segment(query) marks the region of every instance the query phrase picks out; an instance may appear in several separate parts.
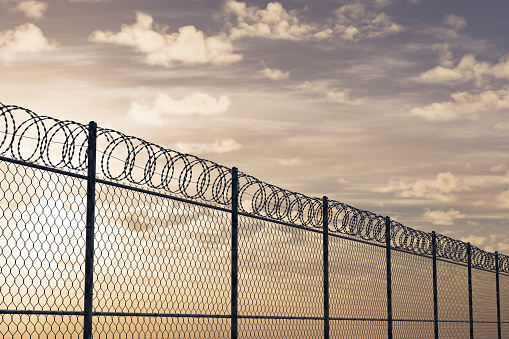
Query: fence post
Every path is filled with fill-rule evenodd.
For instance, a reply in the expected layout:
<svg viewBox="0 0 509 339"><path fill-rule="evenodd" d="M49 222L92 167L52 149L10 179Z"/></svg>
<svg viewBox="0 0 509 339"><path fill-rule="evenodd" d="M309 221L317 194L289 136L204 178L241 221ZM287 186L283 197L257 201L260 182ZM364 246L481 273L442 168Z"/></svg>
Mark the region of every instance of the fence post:
<svg viewBox="0 0 509 339"><path fill-rule="evenodd" d="M88 166L87 192L86 223L85 265L84 308L84 313L85 311L83 334L84 339L91 339L92 335L92 322L93 300L93 270L94 248L95 205L95 194L96 172L96 149L97 125L95 122L91 121L88 126L88 146L87 150Z"/></svg>
<svg viewBox="0 0 509 339"><path fill-rule="evenodd" d="M238 215L239 193L238 169L234 166L231 171L232 177L232 201L231 205L232 211L232 217L231 221L232 225L231 232L232 239L231 248L231 321L231 339L238 339Z"/></svg>
<svg viewBox="0 0 509 339"><path fill-rule="evenodd" d="M469 300L469 311L470 333L470 338L472 339L474 338L474 334L473 313L473 304L472 283L472 255L471 244L467 243L468 248L467 252L468 256L468 278Z"/></svg>
<svg viewBox="0 0 509 339"><path fill-rule="evenodd" d="M498 338L501 339L501 325L500 298L499 277L499 255L498 251L495 251L495 256L496 276L496 283L497 313L497 322L498 334Z"/></svg>
<svg viewBox="0 0 509 339"><path fill-rule="evenodd" d="M322 214L323 220L323 280L324 302L324 338L329 339L330 334L329 311L329 251L328 236L329 230L328 226L329 222L328 217L328 199L325 195L323 198L323 210Z"/></svg>
<svg viewBox="0 0 509 339"><path fill-rule="evenodd" d="M390 217L387 216L385 219L386 233L386 257L387 279L387 305L388 327L388 339L393 339L393 330L392 307L392 285L391 262L391 222Z"/></svg>
<svg viewBox="0 0 509 339"><path fill-rule="evenodd" d="M433 291L434 313L434 333L435 339L439 339L438 306L438 297L437 274L437 249L436 234L434 230L432 233L432 245L433 267Z"/></svg>

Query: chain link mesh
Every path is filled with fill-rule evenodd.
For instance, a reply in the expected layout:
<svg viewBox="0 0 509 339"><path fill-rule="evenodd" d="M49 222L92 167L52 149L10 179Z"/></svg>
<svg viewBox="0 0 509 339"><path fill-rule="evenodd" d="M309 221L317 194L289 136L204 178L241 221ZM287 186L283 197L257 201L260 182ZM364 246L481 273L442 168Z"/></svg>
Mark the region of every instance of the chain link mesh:
<svg viewBox="0 0 509 339"><path fill-rule="evenodd" d="M232 170L207 160L174 151L110 129L97 128L97 173L85 177L91 157L87 151L93 126L41 116L17 106L6 106L0 103L0 338L81 338L86 329L92 328L93 338L229 338L237 320L240 338L323 338L326 323L324 273L328 269L331 338L385 338L389 329L388 306L392 305L394 339L434 337L433 266L432 252L437 254L438 324L440 338L465 338L470 336L469 310L468 259L471 252L473 313L474 338L497 338L496 271L495 255L461 241L438 234L435 248L432 234L410 228L382 216L331 200L327 211L329 252L328 263L324 260L324 201L286 190L240 172L238 211L232 211ZM502 337L509 337L509 256L499 255ZM91 228L85 217L95 210L95 231L93 265L93 299L87 299L92 286L85 277L86 227ZM238 230L238 314L234 313L235 250L232 241L236 236L233 218L240 211ZM392 304L388 303L388 271L385 243L391 243ZM87 183L95 182L95 205L87 211ZM92 327L84 325L84 319L92 319ZM390 239L386 237L386 224L390 225Z"/></svg>
<svg viewBox="0 0 509 339"><path fill-rule="evenodd" d="M329 271L330 293L330 318L387 319L386 274L386 267L385 248L336 237L329 237L329 243L330 267ZM361 321L353 325L349 322L338 322L349 326L346 332L351 328L357 326L361 329L366 328L380 329L376 320L377 325L367 324L367 321ZM341 335L341 328L338 328L337 332ZM361 331L366 334L370 332L366 330Z"/></svg>
<svg viewBox="0 0 509 339"><path fill-rule="evenodd" d="M323 338L323 321L311 320L289 319L239 319L239 337L244 339L271 338L306 338L315 339Z"/></svg>
<svg viewBox="0 0 509 339"><path fill-rule="evenodd" d="M323 277L322 238L321 234L253 218L239 216L239 315L271 316L323 317Z"/></svg>

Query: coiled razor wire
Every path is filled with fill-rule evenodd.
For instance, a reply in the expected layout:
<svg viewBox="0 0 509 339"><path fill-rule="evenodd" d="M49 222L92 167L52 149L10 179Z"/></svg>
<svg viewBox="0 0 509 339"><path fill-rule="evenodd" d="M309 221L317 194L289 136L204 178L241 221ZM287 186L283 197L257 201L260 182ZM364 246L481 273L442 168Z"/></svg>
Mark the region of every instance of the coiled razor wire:
<svg viewBox="0 0 509 339"><path fill-rule="evenodd" d="M138 138L113 130L98 127L97 136L98 154L100 174L106 179L164 191L189 199L230 206L231 202L231 169L211 161L165 148ZM30 110L17 106L0 104L1 123L0 132L0 154L9 158L55 168L83 172L87 171L88 126L69 120L62 121L51 117L38 115ZM269 184L243 173L239 173L239 211L246 213L300 226L318 229L322 228L323 200L310 197ZM369 211L361 210L343 203L331 200L329 204L329 232L385 244L385 218ZM391 247L423 255L432 255L432 239L431 234L408 227L391 220ZM456 262L467 263L469 244L437 233L437 256ZM471 245L472 253L472 266L495 271L495 255ZM509 273L509 256L499 255L499 271Z"/></svg>

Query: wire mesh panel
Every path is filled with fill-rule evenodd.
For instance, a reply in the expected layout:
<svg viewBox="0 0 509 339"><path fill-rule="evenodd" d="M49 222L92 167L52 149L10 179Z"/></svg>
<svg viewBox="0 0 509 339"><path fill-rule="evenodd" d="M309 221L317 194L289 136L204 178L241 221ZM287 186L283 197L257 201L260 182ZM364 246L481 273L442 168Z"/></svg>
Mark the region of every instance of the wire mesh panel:
<svg viewBox="0 0 509 339"><path fill-rule="evenodd" d="M239 216L239 315L287 316L312 317L323 317L323 269L322 246L322 234L243 216Z"/></svg>
<svg viewBox="0 0 509 339"><path fill-rule="evenodd" d="M85 186L82 180L5 162L0 162L0 310L81 311L83 303L83 286L84 238ZM41 336L50 328L53 332L56 323L69 324L69 332L63 327L59 333L71 337L76 317L41 316L3 315L0 334L10 337L25 338Z"/></svg>
<svg viewBox="0 0 509 339"><path fill-rule="evenodd" d="M329 240L329 256L330 312L330 318L368 318L387 319L387 301L386 248L382 247L331 236ZM363 321L359 326L362 328L366 325Z"/></svg>
<svg viewBox="0 0 509 339"><path fill-rule="evenodd" d="M509 337L509 276L505 274L500 274L499 277L500 294L501 316L501 321L508 324L502 324L502 337Z"/></svg>
<svg viewBox="0 0 509 339"><path fill-rule="evenodd" d="M413 339L430 338L434 338L434 322L410 321L394 321L393 326L393 337L401 339Z"/></svg>
<svg viewBox="0 0 509 339"><path fill-rule="evenodd" d="M140 316L133 317L127 316L98 316L94 318L94 338L107 339L142 338L165 339L178 339L182 338L191 339L223 339L230 338L230 319L218 318L162 317Z"/></svg>
<svg viewBox="0 0 509 339"><path fill-rule="evenodd" d="M8 314L2 314L0 317L0 335L2 339L38 338L46 338L75 339L82 338L82 329L83 321L81 316L57 315L30 315Z"/></svg>
<svg viewBox="0 0 509 339"><path fill-rule="evenodd" d="M438 297L438 312L439 320L454 320L469 321L469 308L468 275L468 268L462 265L460 265L443 261L437 261L437 275ZM462 327L464 324L456 323L449 323L448 326L453 327L455 326Z"/></svg>
<svg viewBox="0 0 509 339"><path fill-rule="evenodd" d="M501 330L502 338L506 338L509 337L509 323L502 323L501 326Z"/></svg>
<svg viewBox="0 0 509 339"><path fill-rule="evenodd" d="M477 269L472 269L472 288L474 321L497 321L496 275L494 272L489 272Z"/></svg>
<svg viewBox="0 0 509 339"><path fill-rule="evenodd" d="M439 322L439 338L449 339L449 338L453 339L457 338L458 339L470 338L470 325L468 321L466 322Z"/></svg>
<svg viewBox="0 0 509 339"><path fill-rule="evenodd" d="M84 260L84 216L85 206L83 202L85 193L84 182L78 179L55 174L13 164L0 163L0 271L0 309L21 310L26 309L72 311L81 310L83 293L83 277L82 264Z"/></svg>
<svg viewBox="0 0 509 339"><path fill-rule="evenodd" d="M188 203L126 189L100 184L97 188L97 199L95 260L94 311L101 312L168 313L189 314L229 314L230 306L230 229L231 217L229 213ZM157 331L155 326L150 332L140 332L149 329L144 325L152 321L129 318L134 325L133 332L154 335ZM119 321L115 318L106 318L106 320Z"/></svg>
<svg viewBox="0 0 509 339"><path fill-rule="evenodd" d="M323 338L323 320L282 319L239 319L239 339L258 339L275 338L316 339Z"/></svg>
<svg viewBox="0 0 509 339"><path fill-rule="evenodd" d="M392 289L393 315L394 319L429 320L434 320L433 288L433 263L432 258L425 257L409 253L397 251L393 251L391 256L392 274ZM412 332L418 333L424 325L415 321L413 322L404 322L409 334ZM409 329L414 327L414 330Z"/></svg>
<svg viewBox="0 0 509 339"><path fill-rule="evenodd" d="M497 323L480 323L474 322L474 337L477 339L497 339L498 337L498 332Z"/></svg>
<svg viewBox="0 0 509 339"><path fill-rule="evenodd" d="M387 320L381 321L371 321L349 320L330 320L330 338L336 339L340 338L363 339L378 339L387 337Z"/></svg>

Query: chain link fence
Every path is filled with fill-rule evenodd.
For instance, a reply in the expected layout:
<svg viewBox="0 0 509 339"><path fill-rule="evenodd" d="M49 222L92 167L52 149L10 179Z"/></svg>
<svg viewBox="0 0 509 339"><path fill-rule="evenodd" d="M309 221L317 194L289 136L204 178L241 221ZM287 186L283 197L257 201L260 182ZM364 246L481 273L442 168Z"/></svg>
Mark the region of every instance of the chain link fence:
<svg viewBox="0 0 509 339"><path fill-rule="evenodd" d="M317 199L271 185L246 174L191 155L179 153L113 130L40 116L24 108L0 104L0 331L2 338L386 338L509 338L509 256L484 251L472 245L439 234L422 232L402 225L391 219L326 198Z"/></svg>

